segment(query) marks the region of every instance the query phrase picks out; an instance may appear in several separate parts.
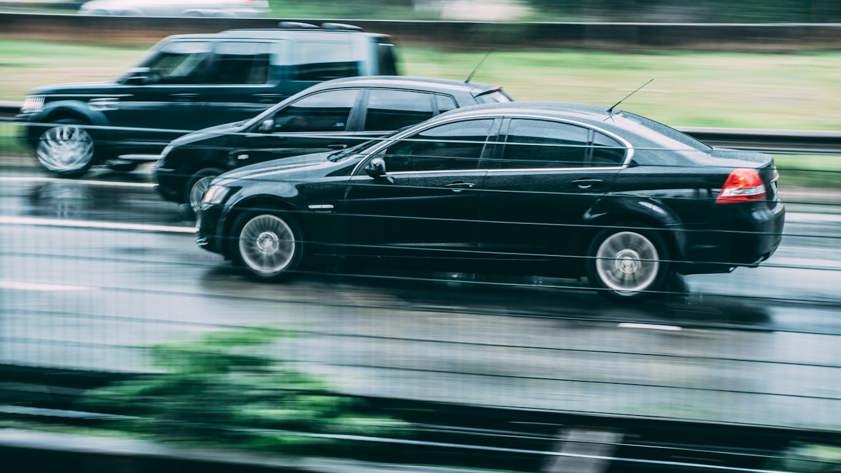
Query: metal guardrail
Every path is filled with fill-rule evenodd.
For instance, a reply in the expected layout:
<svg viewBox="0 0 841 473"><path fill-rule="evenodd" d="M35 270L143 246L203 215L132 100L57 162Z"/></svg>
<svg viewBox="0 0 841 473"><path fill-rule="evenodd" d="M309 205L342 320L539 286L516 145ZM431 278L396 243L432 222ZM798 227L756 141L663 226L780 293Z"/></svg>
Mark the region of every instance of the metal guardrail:
<svg viewBox="0 0 841 473"><path fill-rule="evenodd" d="M826 154L841 154L841 132L746 129L713 128L699 127L678 127L678 129L703 142L713 146L783 153ZM20 108L20 103L7 101L0 101L0 121L8 122L13 120Z"/></svg>

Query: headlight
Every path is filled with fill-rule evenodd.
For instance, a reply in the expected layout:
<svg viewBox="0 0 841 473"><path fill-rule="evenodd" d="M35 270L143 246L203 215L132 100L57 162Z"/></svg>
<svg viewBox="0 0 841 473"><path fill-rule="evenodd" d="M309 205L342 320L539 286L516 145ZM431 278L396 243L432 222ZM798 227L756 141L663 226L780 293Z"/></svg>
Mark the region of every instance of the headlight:
<svg viewBox="0 0 841 473"><path fill-rule="evenodd" d="M215 185L217 186L211 186L204 194L202 202L206 204L216 205L222 202L228 193L230 189L227 187L221 186Z"/></svg>
<svg viewBox="0 0 841 473"><path fill-rule="evenodd" d="M21 107L21 113L34 113L39 112L43 109L45 97L36 95L34 96L26 96L23 103Z"/></svg>

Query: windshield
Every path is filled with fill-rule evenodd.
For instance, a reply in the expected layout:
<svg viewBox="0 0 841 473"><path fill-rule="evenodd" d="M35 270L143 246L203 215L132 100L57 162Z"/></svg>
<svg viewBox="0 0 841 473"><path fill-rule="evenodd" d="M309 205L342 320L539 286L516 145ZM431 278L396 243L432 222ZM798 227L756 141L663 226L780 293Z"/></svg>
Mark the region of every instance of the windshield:
<svg viewBox="0 0 841 473"><path fill-rule="evenodd" d="M669 139L675 141L688 148L694 150L706 152L711 151L711 147L675 129L654 120L628 112L621 112L621 115L625 118L640 124Z"/></svg>

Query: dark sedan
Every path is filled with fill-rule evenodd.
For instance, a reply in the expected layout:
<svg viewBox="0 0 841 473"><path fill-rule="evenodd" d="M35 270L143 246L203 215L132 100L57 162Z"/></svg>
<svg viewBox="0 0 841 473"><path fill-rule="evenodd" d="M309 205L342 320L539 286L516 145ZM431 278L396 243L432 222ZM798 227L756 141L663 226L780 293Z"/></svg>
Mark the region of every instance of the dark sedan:
<svg viewBox="0 0 841 473"><path fill-rule="evenodd" d="M498 87L447 80L390 76L378 76L332 80L312 87L289 98L251 120L218 126L195 132L174 140L164 151L155 170L159 192L165 199L179 203L189 203L193 211L197 210L202 197L213 178L228 170L264 161L315 152L342 149L356 145L398 129L419 123L441 113L465 106L491 102L509 102L509 97Z"/></svg>
<svg viewBox="0 0 841 473"><path fill-rule="evenodd" d="M579 277L586 275L593 286L610 296L631 297L662 291L669 275L726 272L740 266L755 266L772 255L780 242L785 212L777 191L778 175L772 158L760 153L711 148L671 128L635 114L577 105L513 103L472 107L447 113L379 142L343 154L319 153L247 167L218 177L206 194L200 210L198 245L236 261L257 279L280 279L296 271L304 260L319 254L371 257L403 264L418 262L425 268L515 272Z"/></svg>

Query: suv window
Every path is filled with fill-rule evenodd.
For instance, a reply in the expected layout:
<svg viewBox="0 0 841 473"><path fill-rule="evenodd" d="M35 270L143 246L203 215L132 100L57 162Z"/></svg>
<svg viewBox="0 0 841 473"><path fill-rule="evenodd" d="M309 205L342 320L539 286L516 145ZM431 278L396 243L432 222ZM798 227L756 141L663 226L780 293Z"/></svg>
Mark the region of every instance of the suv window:
<svg viewBox="0 0 841 473"><path fill-rule="evenodd" d="M194 84L203 82L206 68L210 58L211 47L208 42L189 41L178 41L164 45L154 57L144 64L150 71L150 75L155 83L164 84Z"/></svg>
<svg viewBox="0 0 841 473"><path fill-rule="evenodd" d="M268 80L271 57L271 47L270 43L236 42L220 42L216 46L213 66L207 83L214 84L265 84Z"/></svg>
<svg viewBox="0 0 841 473"><path fill-rule="evenodd" d="M538 120L524 119L512 119L509 128L502 154L496 168L551 168L582 167L586 164L589 130L583 127L562 123Z"/></svg>
<svg viewBox="0 0 841 473"><path fill-rule="evenodd" d="M398 90L372 89L369 93L364 130L392 130L419 123L432 117L434 113L430 94L418 92Z"/></svg>
<svg viewBox="0 0 841 473"><path fill-rule="evenodd" d="M468 170L477 168L489 132L493 123L492 119L482 119L446 124L425 130L393 145L387 149L384 157L387 172Z"/></svg>
<svg viewBox="0 0 841 473"><path fill-rule="evenodd" d="M274 130L288 132L321 131L343 131L347 128L349 115L356 101L359 89L340 89L316 93L303 98L277 112L274 117Z"/></svg>
<svg viewBox="0 0 841 473"><path fill-rule="evenodd" d="M356 57L352 43L345 41L341 42L329 41L299 41L293 45L293 57L289 72L290 79L308 81L324 81L338 78L356 76L360 75L360 59Z"/></svg>
<svg viewBox="0 0 841 473"><path fill-rule="evenodd" d="M593 131L591 166L597 167L604 166L619 166L623 164L626 156L626 148L621 144L615 140L599 132Z"/></svg>

